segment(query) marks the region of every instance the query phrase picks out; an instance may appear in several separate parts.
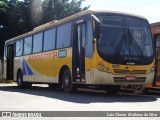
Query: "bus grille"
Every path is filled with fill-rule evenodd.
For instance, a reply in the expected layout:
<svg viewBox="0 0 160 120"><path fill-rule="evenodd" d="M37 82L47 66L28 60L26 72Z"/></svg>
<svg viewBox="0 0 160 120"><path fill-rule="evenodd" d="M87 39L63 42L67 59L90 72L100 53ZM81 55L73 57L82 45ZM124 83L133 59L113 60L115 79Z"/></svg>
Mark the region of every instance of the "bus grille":
<svg viewBox="0 0 160 120"><path fill-rule="evenodd" d="M134 70L132 71L128 70L124 70L116 69L113 71L117 74L146 74L146 70Z"/></svg>
<svg viewBox="0 0 160 120"><path fill-rule="evenodd" d="M146 77L136 77L136 80L126 80L126 78L124 77L114 77L114 82L117 83L127 83L125 82L130 83L144 83L146 79Z"/></svg>

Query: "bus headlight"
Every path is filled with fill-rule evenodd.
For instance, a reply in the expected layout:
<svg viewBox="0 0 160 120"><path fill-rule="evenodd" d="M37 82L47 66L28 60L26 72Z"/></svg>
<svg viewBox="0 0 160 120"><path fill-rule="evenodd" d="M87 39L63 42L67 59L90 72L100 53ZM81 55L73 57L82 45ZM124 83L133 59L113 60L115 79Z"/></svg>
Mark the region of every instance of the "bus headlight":
<svg viewBox="0 0 160 120"><path fill-rule="evenodd" d="M153 66L150 70L151 73L155 71L155 66Z"/></svg>
<svg viewBox="0 0 160 120"><path fill-rule="evenodd" d="M104 65L101 65L101 69L104 69Z"/></svg>
<svg viewBox="0 0 160 120"><path fill-rule="evenodd" d="M103 64L97 64L100 66L98 67L101 71L106 72L110 71L108 70L110 69Z"/></svg>

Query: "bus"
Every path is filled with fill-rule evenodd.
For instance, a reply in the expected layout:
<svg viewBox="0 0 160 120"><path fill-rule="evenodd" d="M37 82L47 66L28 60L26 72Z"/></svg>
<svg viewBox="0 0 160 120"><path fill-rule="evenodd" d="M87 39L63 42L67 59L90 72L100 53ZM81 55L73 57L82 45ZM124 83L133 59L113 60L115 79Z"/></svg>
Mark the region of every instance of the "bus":
<svg viewBox="0 0 160 120"><path fill-rule="evenodd" d="M151 29L154 43L155 45L155 57L156 55L155 64L156 68L155 71L155 75L154 80L152 84L136 85L132 85L133 92L137 94L143 94L149 92L147 91L153 89L157 90L160 89L160 22L158 22L150 24Z"/></svg>
<svg viewBox="0 0 160 120"><path fill-rule="evenodd" d="M55 20L35 28L29 32L14 38L9 39L5 43L5 71L6 79L11 79L16 80L19 88L29 87L34 83L44 83L49 85L49 87L56 88L62 88L66 92L74 92L79 87L88 87L105 90L109 93L118 91L122 84L150 84L154 81L155 65L155 61L154 46L148 20L140 16L119 12L86 10L60 20Z"/></svg>

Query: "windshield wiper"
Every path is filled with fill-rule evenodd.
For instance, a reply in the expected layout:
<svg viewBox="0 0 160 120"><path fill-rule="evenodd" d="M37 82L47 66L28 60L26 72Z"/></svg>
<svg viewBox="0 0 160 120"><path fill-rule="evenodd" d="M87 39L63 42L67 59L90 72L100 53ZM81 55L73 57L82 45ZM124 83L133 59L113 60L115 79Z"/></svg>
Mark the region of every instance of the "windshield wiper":
<svg viewBox="0 0 160 120"><path fill-rule="evenodd" d="M140 56L143 57L144 57L142 50L139 45L131 34L130 31L129 27L127 27L128 32L129 34L129 38L128 38L130 42L129 47L130 49L131 43L132 43L137 52L137 54L138 52Z"/></svg>
<svg viewBox="0 0 160 120"><path fill-rule="evenodd" d="M117 37L116 40L114 47L116 50L115 54L118 55L120 55L120 52L123 46L124 41L126 45L127 41L126 40L125 29L123 25L123 31L119 33L118 39Z"/></svg>

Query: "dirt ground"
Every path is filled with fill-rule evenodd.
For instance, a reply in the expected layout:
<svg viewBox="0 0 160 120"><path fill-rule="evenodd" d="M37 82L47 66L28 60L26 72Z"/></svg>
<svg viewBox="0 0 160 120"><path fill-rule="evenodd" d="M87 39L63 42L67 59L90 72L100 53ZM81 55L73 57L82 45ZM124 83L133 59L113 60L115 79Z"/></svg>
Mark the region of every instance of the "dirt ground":
<svg viewBox="0 0 160 120"><path fill-rule="evenodd" d="M3 78L1 78L0 81L0 83L13 83L13 80L7 80Z"/></svg>

